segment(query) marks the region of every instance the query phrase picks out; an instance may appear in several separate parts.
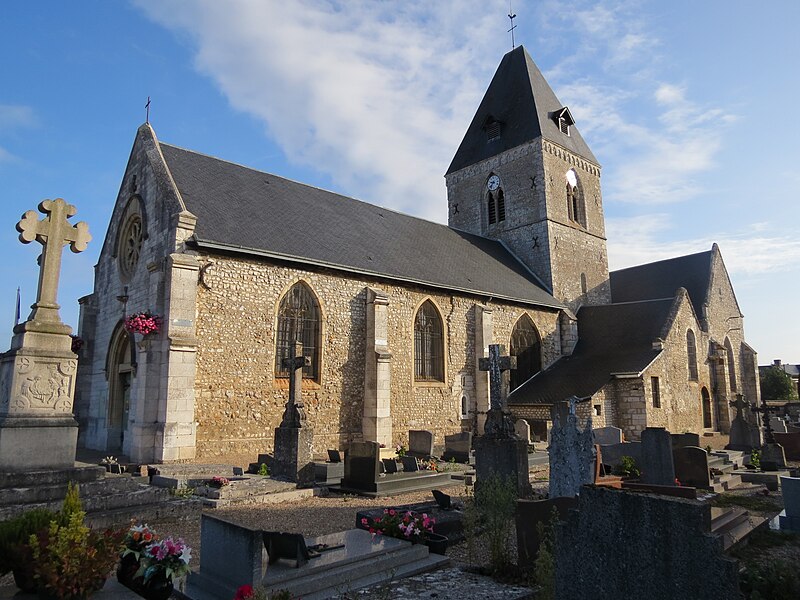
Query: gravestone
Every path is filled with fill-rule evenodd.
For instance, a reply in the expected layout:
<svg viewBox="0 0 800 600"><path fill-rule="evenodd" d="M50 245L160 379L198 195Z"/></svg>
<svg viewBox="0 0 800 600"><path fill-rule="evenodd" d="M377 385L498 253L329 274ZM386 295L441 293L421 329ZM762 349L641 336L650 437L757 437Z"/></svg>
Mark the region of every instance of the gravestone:
<svg viewBox="0 0 800 600"><path fill-rule="evenodd" d="M529 446L531 443L530 430L530 426L526 419L518 418L514 425L515 432L518 437Z"/></svg>
<svg viewBox="0 0 800 600"><path fill-rule="evenodd" d="M472 432L462 432L455 434L445 436L445 451L443 455L443 460L448 461L452 459L460 463L468 463L470 459L470 453L472 445Z"/></svg>
<svg viewBox="0 0 800 600"><path fill-rule="evenodd" d="M689 446L694 447L700 447L700 436L696 433L690 433L675 434L670 434L672 448L675 449Z"/></svg>
<svg viewBox="0 0 800 600"><path fill-rule="evenodd" d="M283 365L290 371L289 386L289 396L280 426L275 429L272 476L295 482L300 486L312 486L315 478L315 470L312 453L313 433L306 421L301 391L302 381L302 369L311 364L309 357L303 356L303 343L296 340L294 350L294 356L283 360Z"/></svg>
<svg viewBox="0 0 800 600"><path fill-rule="evenodd" d="M76 207L59 198L40 202L38 209L47 216L40 221L36 211L27 211L16 225L21 243L36 241L43 246L39 261L40 267L37 299L27 320L15 326L10 350L0 356L0 472L25 471L39 469L61 469L74 467L78 428L72 412L77 364L77 358L71 349L70 327L61 321L57 299L62 253L65 243L74 254L85 250L91 238L85 221L72 225L67 219L77 214Z"/></svg>
<svg viewBox="0 0 800 600"><path fill-rule="evenodd" d="M800 532L800 477L786 477L782 476L780 479L783 499L785 508L780 514L779 519L780 529Z"/></svg>
<svg viewBox="0 0 800 600"><path fill-rule="evenodd" d="M786 467L786 461L784 452L782 447L776 443L773 433L771 413L780 410L776 407L771 407L767 405L766 399L762 396L760 407L752 407L751 411L759 414L763 427L763 444L760 449L760 463L762 471L775 471Z"/></svg>
<svg viewBox="0 0 800 600"><path fill-rule="evenodd" d="M648 427L641 433L642 446L641 483L670 486L674 485L675 474L670 433L665 428L657 427Z"/></svg>
<svg viewBox="0 0 800 600"><path fill-rule="evenodd" d="M622 429L610 426L593 429L594 443L602 446L609 445L618 444L623 442L623 434Z"/></svg>
<svg viewBox="0 0 800 600"><path fill-rule="evenodd" d="M796 461L800 461L800 433L789 432L785 433L777 433L776 431L773 435L777 444L779 444L783 448L786 459Z"/></svg>
<svg viewBox="0 0 800 600"><path fill-rule="evenodd" d="M368 441L366 442L352 442L348 450L345 454L344 475L342 485L349 488L371 490L380 477L380 448L377 442Z"/></svg>
<svg viewBox="0 0 800 600"><path fill-rule="evenodd" d="M389 459L383 458L385 459L381 459L384 467L384 473L389 474L397 473L398 471L397 461L394 459Z"/></svg>
<svg viewBox="0 0 800 600"><path fill-rule="evenodd" d="M635 462L636 466L641 466L642 462L641 442L624 442L619 444L607 445L602 447L602 461L604 465L609 466L613 468L619 465L623 456L630 456Z"/></svg>
<svg viewBox="0 0 800 600"><path fill-rule="evenodd" d="M327 451L328 457L328 461L332 463L337 463L341 462L341 456L339 450L335 449L328 449Z"/></svg>
<svg viewBox="0 0 800 600"><path fill-rule="evenodd" d="M708 463L708 453L703 448L687 446L673 450L674 473L681 485L707 489L711 487L711 482Z"/></svg>
<svg viewBox="0 0 800 600"><path fill-rule="evenodd" d="M408 455L424 458L430 458L433 454L434 440L434 436L432 432L424 430L409 430L409 444Z"/></svg>
<svg viewBox="0 0 800 600"><path fill-rule="evenodd" d="M502 345L492 344L489 348L489 358L480 358L479 365L481 370L489 371L490 387L490 409L487 414L484 429L484 434L477 439L475 446L476 469L478 485L481 481L493 477L509 480L514 486L518 497L529 497L532 493L528 472L528 463L527 444L516 436L506 404L509 384L510 370L516 368L516 357L502 355L504 351Z"/></svg>
<svg viewBox="0 0 800 600"><path fill-rule="evenodd" d="M565 520L569 511L577 507L577 497L557 497L543 500L536 500L520 499L516 501L515 517L518 555L518 562L520 566L533 564L537 557L541 541L538 529L539 523L549 524L553 514L554 509L558 512L559 520Z"/></svg>
<svg viewBox="0 0 800 600"><path fill-rule="evenodd" d="M412 456L401 456L401 462L403 466L403 471L407 473L419 471L419 465L416 457Z"/></svg>
<svg viewBox="0 0 800 600"><path fill-rule="evenodd" d="M760 446L757 440L753 439L751 424L746 421L743 415L743 410L749 407L750 403L745 400L742 394L737 394L737 399L729 404L737 410L736 415L731 423L729 442L725 447L726 449L744 451L749 451L754 448Z"/></svg>
<svg viewBox="0 0 800 600"><path fill-rule="evenodd" d="M770 419L770 425L774 433L787 433L787 425L785 420L779 417L771 416Z"/></svg>
<svg viewBox="0 0 800 600"><path fill-rule="evenodd" d="M563 497L573 497L579 494L581 486L593 483L596 455L590 415L583 430L579 430L576 409L578 398L572 397L566 402L557 403L553 408L553 425L550 435L550 444L548 448L550 470L549 493L550 498Z"/></svg>

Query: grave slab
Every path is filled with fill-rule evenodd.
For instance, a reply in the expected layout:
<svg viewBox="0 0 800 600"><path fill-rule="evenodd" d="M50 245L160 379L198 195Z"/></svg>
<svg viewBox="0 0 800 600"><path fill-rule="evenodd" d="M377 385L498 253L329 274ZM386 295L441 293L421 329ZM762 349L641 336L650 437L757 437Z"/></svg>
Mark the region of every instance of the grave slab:
<svg viewBox="0 0 800 600"><path fill-rule="evenodd" d="M471 432L464 432L445 436L445 450L442 458L446 461L454 460L460 463L468 463L470 459L470 454L472 446L472 436Z"/></svg>
<svg viewBox="0 0 800 600"><path fill-rule="evenodd" d="M711 487L711 482L709 473L708 454L704 449L698 447L686 446L673 449L674 474L681 484L698 488L707 489Z"/></svg>
<svg viewBox="0 0 800 600"><path fill-rule="evenodd" d="M434 440L434 436L432 432L425 430L409 430L409 446L408 453L409 455L421 458L429 458L433 456Z"/></svg>
<svg viewBox="0 0 800 600"><path fill-rule="evenodd" d="M598 445L604 446L623 443L623 434L622 429L610 426L593 429L594 443Z"/></svg>
<svg viewBox="0 0 800 600"><path fill-rule="evenodd" d="M641 483L660 485L674 485L675 475L672 451L672 443L670 434L665 428L655 427L647 427L642 433L642 460L640 466L642 472Z"/></svg>
<svg viewBox="0 0 800 600"><path fill-rule="evenodd" d="M777 444L781 445L783 447L786 459L796 461L800 461L800 433L782 433L776 432L773 435Z"/></svg>
<svg viewBox="0 0 800 600"><path fill-rule="evenodd" d="M785 477L780 478L781 489L785 508L781 513L779 517L780 529L787 530L800 532L800 477Z"/></svg>

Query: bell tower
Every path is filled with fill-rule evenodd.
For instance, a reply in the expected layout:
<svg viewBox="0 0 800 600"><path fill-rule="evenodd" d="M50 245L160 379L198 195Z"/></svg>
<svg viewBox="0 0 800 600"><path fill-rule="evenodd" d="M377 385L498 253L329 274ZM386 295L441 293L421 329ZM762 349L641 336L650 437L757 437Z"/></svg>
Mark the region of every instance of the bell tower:
<svg viewBox="0 0 800 600"><path fill-rule="evenodd" d="M585 304L610 304L608 264L598 162L578 131L569 108L561 104L526 50L521 45L504 56L462 141L445 176L448 191L449 225L454 228L501 241L537 276L553 295L574 310Z"/></svg>

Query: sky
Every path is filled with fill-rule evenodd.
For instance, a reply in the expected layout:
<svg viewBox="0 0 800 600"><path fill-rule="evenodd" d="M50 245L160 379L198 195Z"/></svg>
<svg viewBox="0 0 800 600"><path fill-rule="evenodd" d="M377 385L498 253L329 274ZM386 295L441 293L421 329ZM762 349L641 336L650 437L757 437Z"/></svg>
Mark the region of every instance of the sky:
<svg viewBox="0 0 800 600"><path fill-rule="evenodd" d="M447 222L446 191L443 176L502 56L511 49L508 2L500 0L374 1L75 0L4 3L0 21L0 239L0 345L10 343L17 287L21 288L23 321L36 297L38 244L20 244L14 224L43 199L61 197L78 208L73 221L85 220L94 239L83 254L64 253L59 294L62 320L77 328L79 298L93 291L93 274L136 131L145 119L145 102L151 97L150 121L160 140L435 221ZM709 249L718 242L745 318L745 335L763 365L777 359L800 364L800 320L793 314L800 291L800 239L796 236L800 179L800 121L790 112L800 94L799 1L777 0L759 4L743 0L609 0L604 2L539 0L513 3L515 44L526 46L602 165L603 198L611 270Z"/></svg>

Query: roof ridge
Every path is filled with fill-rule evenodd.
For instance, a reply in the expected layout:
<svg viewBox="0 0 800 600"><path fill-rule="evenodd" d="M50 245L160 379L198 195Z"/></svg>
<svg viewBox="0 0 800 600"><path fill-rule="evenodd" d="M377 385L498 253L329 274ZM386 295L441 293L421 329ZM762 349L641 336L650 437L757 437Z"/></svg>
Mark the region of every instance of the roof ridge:
<svg viewBox="0 0 800 600"><path fill-rule="evenodd" d="M704 254L712 254L714 251L713 246L712 249L668 258L658 260L622 268L611 271L610 273L619 273L630 270L655 265L661 263L665 263L693 257L698 257Z"/></svg>

